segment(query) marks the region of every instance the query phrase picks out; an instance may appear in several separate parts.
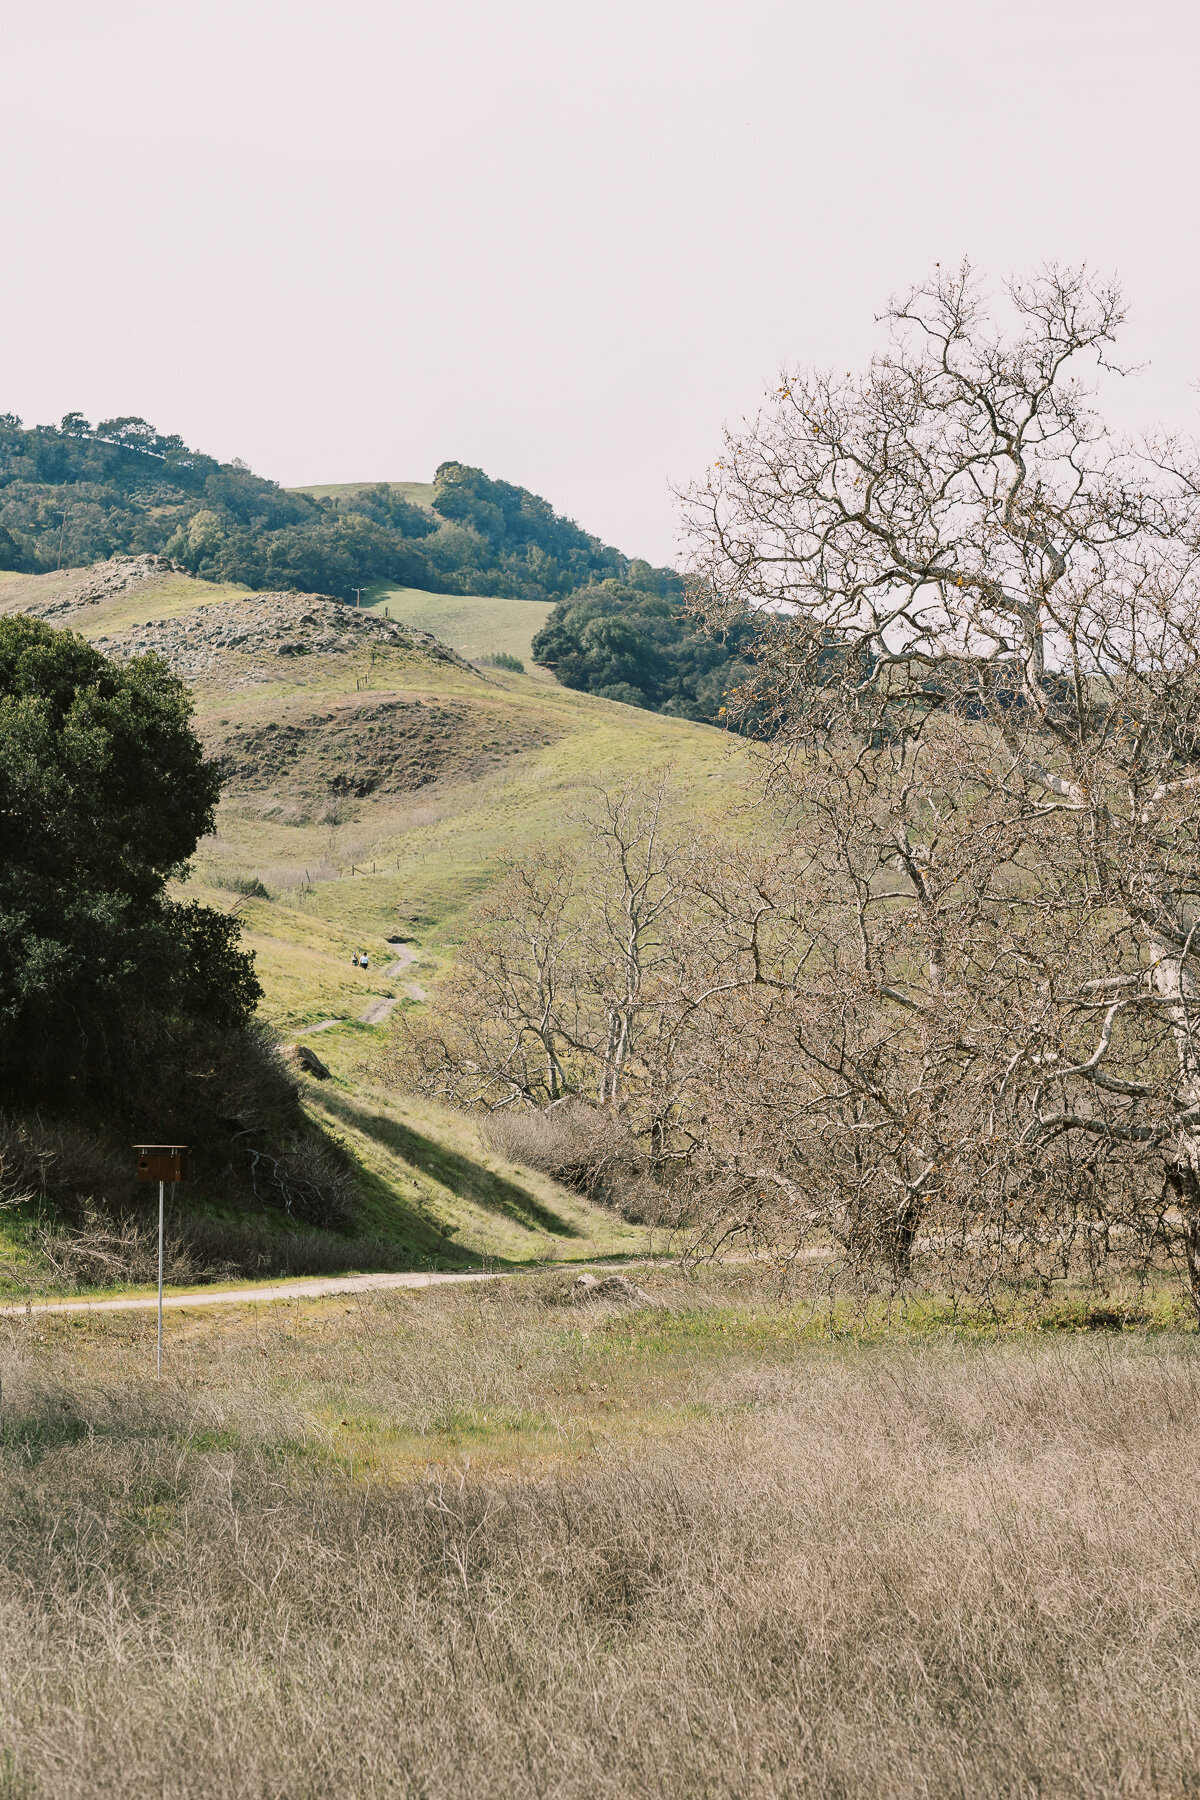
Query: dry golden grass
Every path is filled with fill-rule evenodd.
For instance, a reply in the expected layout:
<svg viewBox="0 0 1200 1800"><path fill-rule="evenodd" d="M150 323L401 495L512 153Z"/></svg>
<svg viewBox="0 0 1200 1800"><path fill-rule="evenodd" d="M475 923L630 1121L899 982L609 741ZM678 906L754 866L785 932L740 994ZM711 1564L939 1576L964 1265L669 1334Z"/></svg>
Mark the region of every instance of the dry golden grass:
<svg viewBox="0 0 1200 1800"><path fill-rule="evenodd" d="M1200 1371L1191 1334L821 1343L808 1314L719 1282L700 1296L660 1278L656 1310L586 1316L548 1303L550 1278L437 1293L169 1322L168 1383L147 1381L148 1320L17 1325L3 1354L0 1619L0 1794L75 1796L555 1796L1037 1796L1192 1795L1200 1788L1200 1598L1193 1514L1200 1469Z"/></svg>

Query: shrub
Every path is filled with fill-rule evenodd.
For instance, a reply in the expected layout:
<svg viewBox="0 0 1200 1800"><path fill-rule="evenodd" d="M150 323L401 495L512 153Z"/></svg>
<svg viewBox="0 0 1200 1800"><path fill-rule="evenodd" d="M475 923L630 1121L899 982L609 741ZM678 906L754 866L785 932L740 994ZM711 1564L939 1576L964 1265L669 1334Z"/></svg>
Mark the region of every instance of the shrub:
<svg viewBox="0 0 1200 1800"><path fill-rule="evenodd" d="M508 1160L542 1171L639 1223L656 1211L653 1185L646 1160L628 1124L616 1114L573 1097L543 1110L527 1107L490 1114L482 1125L482 1133L490 1148Z"/></svg>
<svg viewBox="0 0 1200 1800"><path fill-rule="evenodd" d="M319 1228L283 1229L266 1218L224 1217L209 1213L180 1213L168 1206L164 1234L164 1278L172 1285L195 1285L246 1278L295 1277L394 1269L397 1261L396 1246L374 1236L346 1235ZM28 1221L24 1234L34 1262L23 1264L17 1283L21 1289L50 1292L151 1283L157 1277L157 1218L155 1206L112 1213L90 1205L73 1225ZM7 1273L0 1261L0 1280Z"/></svg>

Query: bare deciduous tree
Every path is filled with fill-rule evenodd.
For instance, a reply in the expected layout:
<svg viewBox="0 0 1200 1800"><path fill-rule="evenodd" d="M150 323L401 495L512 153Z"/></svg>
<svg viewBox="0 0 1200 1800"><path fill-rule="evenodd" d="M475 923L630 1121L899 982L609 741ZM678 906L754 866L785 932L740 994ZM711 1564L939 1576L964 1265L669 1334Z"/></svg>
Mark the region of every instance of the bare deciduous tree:
<svg viewBox="0 0 1200 1800"><path fill-rule="evenodd" d="M1006 1211L1040 1181L1109 1199L1116 1194L1161 1225L1164 1175L1200 1308L1200 1041L1197 1037L1197 805L1200 782L1200 474L1194 455L1180 443L1124 445L1107 429L1079 372L1105 366L1123 315L1114 289L1054 268L1008 290L1017 323L1006 335L994 328L968 268L922 286L889 310L890 344L860 380L801 372L787 377L753 426L730 438L708 481L688 495L697 610L717 630L755 611L762 627L758 676L737 703L774 719L772 793L795 820L788 906L769 903L756 923L752 877L733 875L712 899L741 938L759 996L741 1030L773 1015L776 1059L789 1039L802 1082L790 1115L805 1122L793 1164L819 1140L843 1174L840 1205L887 1185L892 1252L903 1265L922 1216L949 1194L989 1222L979 1241L995 1242ZM755 939L793 919L783 961Z"/></svg>
<svg viewBox="0 0 1200 1800"><path fill-rule="evenodd" d="M688 865L680 832L665 820L666 780L600 794L582 821L583 841L573 849L541 847L528 857L510 861L477 917L454 974L441 990L438 1022L411 1026L409 1048L425 1090L492 1110L532 1105L546 1108L572 1096L624 1115L660 1155L670 1153L681 1099L675 1073L680 1017L679 905Z"/></svg>

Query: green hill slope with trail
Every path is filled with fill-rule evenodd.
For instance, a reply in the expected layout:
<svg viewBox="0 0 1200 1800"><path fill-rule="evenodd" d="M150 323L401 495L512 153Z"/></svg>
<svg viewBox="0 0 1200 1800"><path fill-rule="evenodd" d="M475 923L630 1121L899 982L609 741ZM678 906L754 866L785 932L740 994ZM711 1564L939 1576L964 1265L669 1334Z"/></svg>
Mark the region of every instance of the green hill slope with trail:
<svg viewBox="0 0 1200 1800"><path fill-rule="evenodd" d="M264 988L263 1014L291 1043L312 1049L332 1073L327 1081L299 1075L308 1111L354 1157L362 1199L363 1228L392 1242L404 1263L589 1256L644 1248L646 1235L537 1172L513 1167L487 1150L472 1120L384 1091L372 1074L397 1011L426 1006L432 980L452 958L472 908L496 876L497 856L580 831L574 816L595 788L669 767L705 818L735 800L745 751L729 734L562 688L542 675L473 668L461 654L422 632L444 596L381 596L361 610L307 594L251 594L242 585L202 583L150 557L0 582L0 611L27 610L81 633L116 658L155 650L186 677L195 698L197 730L225 776L216 832L201 843L186 891L239 915ZM459 622L470 637L478 623L465 614Z"/></svg>

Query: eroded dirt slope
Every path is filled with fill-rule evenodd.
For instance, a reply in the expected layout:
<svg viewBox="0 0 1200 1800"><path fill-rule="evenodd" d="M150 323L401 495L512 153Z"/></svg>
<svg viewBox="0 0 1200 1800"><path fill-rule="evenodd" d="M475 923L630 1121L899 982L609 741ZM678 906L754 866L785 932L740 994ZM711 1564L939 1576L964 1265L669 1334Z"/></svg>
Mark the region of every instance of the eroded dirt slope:
<svg viewBox="0 0 1200 1800"><path fill-rule="evenodd" d="M311 797L322 794L355 798L408 793L449 775L472 778L499 764L505 757L548 744L552 737L540 721L516 723L510 715L499 721L488 707L466 700L363 694L284 719L206 731L207 744L223 774L227 793L286 793Z"/></svg>

